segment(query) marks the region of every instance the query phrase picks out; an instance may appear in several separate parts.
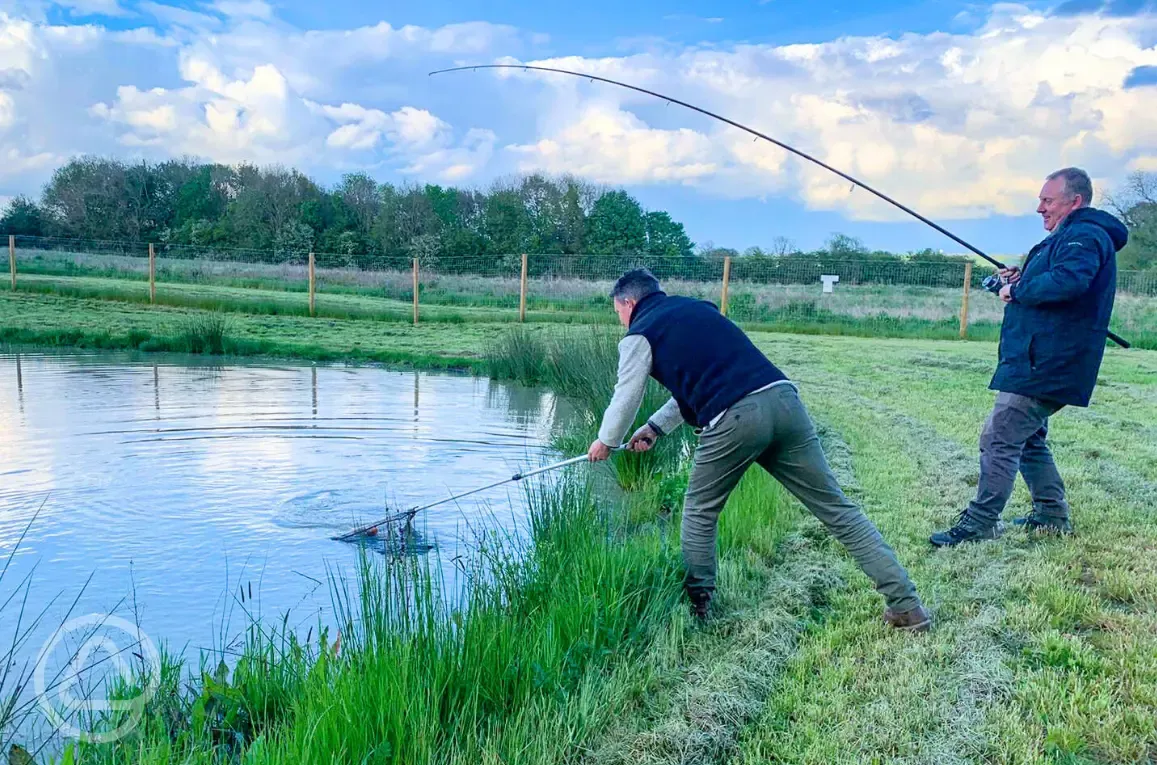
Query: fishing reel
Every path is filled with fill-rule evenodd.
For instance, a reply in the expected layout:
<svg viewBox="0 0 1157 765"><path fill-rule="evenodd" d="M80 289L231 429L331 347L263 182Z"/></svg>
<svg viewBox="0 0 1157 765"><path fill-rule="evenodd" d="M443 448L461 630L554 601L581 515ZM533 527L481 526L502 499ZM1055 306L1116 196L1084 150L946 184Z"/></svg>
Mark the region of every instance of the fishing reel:
<svg viewBox="0 0 1157 765"><path fill-rule="evenodd" d="M982 282L982 287L986 290L994 294L998 295L1004 285L999 275L993 274L984 279Z"/></svg>

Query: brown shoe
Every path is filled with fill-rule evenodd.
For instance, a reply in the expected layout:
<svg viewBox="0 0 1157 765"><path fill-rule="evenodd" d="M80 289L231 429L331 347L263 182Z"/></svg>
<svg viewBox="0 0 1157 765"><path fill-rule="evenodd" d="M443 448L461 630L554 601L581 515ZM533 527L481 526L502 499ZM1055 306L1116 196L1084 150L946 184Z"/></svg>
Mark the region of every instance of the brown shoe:
<svg viewBox="0 0 1157 765"><path fill-rule="evenodd" d="M889 608L885 610L883 617L885 623L894 628L900 630L915 632L924 632L930 630L932 623L932 618L923 607L919 606L914 609L904 612L897 612Z"/></svg>
<svg viewBox="0 0 1157 765"><path fill-rule="evenodd" d="M692 615L700 622L704 622L709 619L710 611L711 593L689 593L689 597Z"/></svg>

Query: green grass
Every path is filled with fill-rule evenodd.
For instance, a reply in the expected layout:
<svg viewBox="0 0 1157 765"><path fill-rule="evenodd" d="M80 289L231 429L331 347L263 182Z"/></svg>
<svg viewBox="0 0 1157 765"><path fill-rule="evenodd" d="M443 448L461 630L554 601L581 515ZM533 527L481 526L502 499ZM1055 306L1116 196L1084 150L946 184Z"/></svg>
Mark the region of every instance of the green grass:
<svg viewBox="0 0 1157 765"><path fill-rule="evenodd" d="M159 283L156 290L156 304L167 306L263 315L310 316L306 290L284 289L285 285L260 282L255 286L243 281L237 284L203 283ZM36 294L146 304L150 303L147 281L91 276L56 276L24 275L18 281L19 291ZM348 291L318 292L315 301L315 317L329 319L367 319L394 323L413 322L412 294L393 298L366 291ZM518 312L484 304L444 304L431 301L420 304L420 320L426 322L460 324L468 322L515 322ZM611 323L615 317L608 311L562 312L555 310L531 310L527 315L535 322L566 323Z"/></svg>
<svg viewBox="0 0 1157 765"><path fill-rule="evenodd" d="M487 351L485 371L490 377L517 379L528 384L544 384L567 399L576 409L577 426L556 437L556 446L565 453L583 453L597 436L603 412L614 391L618 361L618 344L622 334L602 327L581 329L563 328L546 334L519 327L502 334L491 343ZM628 452L617 455L613 463L618 483L629 491L650 486L671 472L688 455L691 433L689 429L681 429L645 453ZM626 437L646 422L647 417L665 403L671 395L653 380L648 383L642 404Z"/></svg>
<svg viewBox="0 0 1157 765"><path fill-rule="evenodd" d="M260 355L317 360L411 364L429 368L473 368L480 365L486 343L509 328L509 324L472 323L468 325L387 323L369 320L337 320L229 313L229 331L224 343L225 354L244 356ZM104 349L188 352L184 334L185 324L213 314L205 310L17 293L0 293L0 343Z"/></svg>
<svg viewBox="0 0 1157 765"><path fill-rule="evenodd" d="M586 743L613 718L614 705L603 696L617 669L630 665L667 626L679 594L677 552L668 526L626 529L619 517L602 509L581 482L567 481L532 495L533 545L519 551L497 541L477 559L469 601L455 608L443 601L428 568L407 559L365 562L352 599L339 583L336 596L343 626L340 651L335 655L333 637L305 644L283 633L252 638L244 658L216 673L201 673L188 691L173 685L159 695L137 735L111 746L81 747L74 753L84 762L325 762L553 762Z"/></svg>
<svg viewBox="0 0 1157 765"><path fill-rule="evenodd" d="M302 643L295 635L254 625L245 654L237 661L206 672L207 661L189 682L180 683L184 667L171 661L165 668L163 688L136 734L111 746L73 748L63 756L86 762L313 762L329 760L391 762L558 762L591 745L635 700L648 679L660 676L655 661L690 629L682 609L677 524L672 523L671 498L680 491L661 476L683 474L682 454L658 450L635 458L652 469L612 473L625 491L600 500L576 475L530 493L531 545L520 546L502 537L487 539L471 563L470 592L461 602L448 601L427 567L409 560L365 562L353 596L346 582L333 586L342 635L341 652L335 656L324 634L318 643ZM724 525L724 558L772 555L783 528L777 521L781 496L752 481L736 494L734 520ZM552 349L541 366L572 392L613 385L614 372L582 354L565 356ZM593 420L586 415L557 437L586 439ZM578 411L591 415L602 404L589 394L570 399ZM614 343L600 336L585 349L613 359ZM96 727L117 725L116 717L98 719Z"/></svg>
<svg viewBox="0 0 1157 765"><path fill-rule="evenodd" d="M994 396L987 388L997 355L995 344L752 333L757 344L801 385L801 395L821 426L823 445L842 482L893 545L937 619L935 630L924 636L892 634L880 624L881 599L839 546L758 470L746 477L722 516L719 617L706 628L695 628L676 604L678 555L674 540L686 462L673 457L650 466L639 486L593 515L594 541L561 524L555 543L608 557L599 545L640 551L614 565L649 562L657 579L615 579L608 568L588 582L645 582L657 599L632 636L615 636L610 656L584 656L567 682L531 692L487 691L506 711L455 719L420 696L407 723L433 761L653 763L728 762L1147 763L1157 756L1157 518L1157 352L1108 349L1092 407L1059 412L1049 434L1074 510L1077 536L1058 540L1011 531L996 542L937 552L927 544L928 533L948 525L976 488L978 433ZM613 375L613 335L548 324L530 324L515 338L505 323L409 325L235 313L227 337L238 346L269 341L268 352L289 355L311 352L362 359L380 354L422 363L460 365L557 385L585 412L580 430L559 435L560 442L585 447ZM343 649L341 661L327 663L315 683L252 695L294 700L247 752L252 761L404 761L370 751L358 724L368 708L394 721L386 685L448 677L405 663L414 674L367 690L374 673L346 674L345 663L367 669ZM5 334L78 331L116 343L159 323L169 327L192 310L21 294L0 297L0 326ZM512 564L520 586L538 587L538 595L516 595L545 619L518 622L528 654L548 659L538 670L557 681L563 645L594 645L592 621L550 598L579 599L570 583ZM121 750L118 761L208 761L203 738L188 751ZM570 348L573 367L552 371L548 362ZM1021 486L1007 512L1025 512L1029 501ZM511 633L496 622L487 626L501 644ZM560 652L541 645L557 638Z"/></svg>
<svg viewBox="0 0 1157 765"><path fill-rule="evenodd" d="M742 494L765 475L751 474L723 515L722 617L712 628L658 644L638 667L647 689L596 745L594 761L632 763L791 762L1147 763L1157 754L1157 519L1152 516L1157 484L1157 353L1109 349L1092 408L1064 410L1053 419L1050 437L1073 504L1078 535L1062 539L1010 531L998 542L936 552L927 543L928 533L947 526L976 490L976 439L994 395L987 389L996 350L989 344L756 335L757 343L801 383L804 399L821 423L825 449L850 494L861 502L910 570L938 623L926 637L892 634L879 623L880 598L848 557L812 519L759 524L757 502ZM1008 513L1026 513L1029 499L1020 486Z"/></svg>
<svg viewBox="0 0 1157 765"><path fill-rule="evenodd" d="M729 315L750 330L796 333L935 339L958 338L961 295L956 287L876 284L848 284L825 296L816 285L779 285L737 281L730 286ZM158 260L157 303L170 306L273 315L309 315L308 280L305 265L166 259ZM43 294L148 303L147 260L140 257L41 252L19 255L19 289ZM316 316L337 319L373 319L389 323L411 320L413 289L409 272L329 267L317 271ZM421 319L431 322L511 322L518 319L519 281L514 277L480 277L424 272L420 288ZM615 324L607 305L610 279L530 279L528 291L528 318L539 323ZM1113 328L1140 348L1157 349L1157 299L1122 292L1115 303ZM970 339L994 340L998 334L1003 307L996 298L978 289L970 300ZM718 302L720 287L717 283L673 280L664 285L671 292Z"/></svg>
<svg viewBox="0 0 1157 765"><path fill-rule="evenodd" d="M1157 435L1143 424L1157 421L1157 360L1152 353L1110 351L1092 409L1064 411L1054 418L1050 434L1073 506L1079 535L1063 540L1010 532L998 542L935 553L926 543L927 533L947 525L976 489L976 435L993 397L985 388L992 362L979 346L888 342L839 344L830 356L796 342L763 344L772 355L792 357L813 410L846 438L860 494L885 536L892 541L938 619L936 631L926 639L906 640L870 625L879 601L845 559L835 569L848 584L835 593L822 628L807 634L768 698L762 717L745 731L739 762L910 761L939 762L1147 762L1157 750L1157 693L1157 581L1142 572L1157 570L1157 529L1151 511L1157 472ZM1025 512L1029 505L1021 487L1009 512Z"/></svg>

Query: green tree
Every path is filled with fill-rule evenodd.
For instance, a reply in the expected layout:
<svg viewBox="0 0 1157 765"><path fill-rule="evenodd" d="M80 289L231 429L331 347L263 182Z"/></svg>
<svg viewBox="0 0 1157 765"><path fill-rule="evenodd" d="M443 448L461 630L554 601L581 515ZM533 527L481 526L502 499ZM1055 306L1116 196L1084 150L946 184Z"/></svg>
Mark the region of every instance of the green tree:
<svg viewBox="0 0 1157 765"><path fill-rule="evenodd" d="M835 232L827 241L826 246L827 251L832 257L837 258L855 259L868 253L867 249L864 244L859 238Z"/></svg>
<svg viewBox="0 0 1157 765"><path fill-rule="evenodd" d="M175 226L180 227L189 222L202 220L217 221L224 215L227 203L227 199L221 184L214 182L214 166L203 165L194 169L177 190L173 217Z"/></svg>
<svg viewBox="0 0 1157 765"><path fill-rule="evenodd" d="M614 191L602 194L594 204L587 221L585 240L586 250L592 254L633 256L644 253L647 248L647 233L642 209L638 202L625 191Z"/></svg>
<svg viewBox="0 0 1157 765"><path fill-rule="evenodd" d="M312 180L297 171L278 167L259 170L242 164L238 169L236 180L237 190L227 209L224 223L229 232L232 244L247 248L267 250L274 248L276 238L285 231L290 223L299 222L309 226L315 233L325 225L325 213L321 190Z"/></svg>
<svg viewBox="0 0 1157 765"><path fill-rule="evenodd" d="M119 161L94 157L81 157L73 159L55 171L43 192L41 206L52 223L52 233L67 237L87 239L131 239L139 232L133 224L130 195L125 183L125 166Z"/></svg>
<svg viewBox="0 0 1157 765"><path fill-rule="evenodd" d="M375 221L381 211L382 205L381 189L375 180L363 173L355 173L343 176L341 183L335 193L341 204L341 208L349 213L350 219L347 223L352 224L352 230L364 236L368 236L372 230Z"/></svg>
<svg viewBox="0 0 1157 765"><path fill-rule="evenodd" d="M484 213L485 219L484 229L489 253L493 255L518 254L527 250L530 236L531 225L527 211L518 188L502 185L496 185L487 196Z"/></svg>
<svg viewBox="0 0 1157 765"><path fill-rule="evenodd" d="M587 216L590 205L585 203L583 187L575 179L568 179L566 185L560 205L559 242L561 251L570 254L576 254L582 252L584 248Z"/></svg>
<svg viewBox="0 0 1157 765"><path fill-rule="evenodd" d="M21 194L9 201L0 217L0 234L23 236L40 236L44 234L44 221L41 209L33 200Z"/></svg>
<svg viewBox="0 0 1157 765"><path fill-rule="evenodd" d="M1129 228L1129 242L1117 255L1118 266L1122 269L1133 270L1157 269L1157 173L1139 171L1130 175L1121 189L1107 196L1106 203Z"/></svg>
<svg viewBox="0 0 1157 765"><path fill-rule="evenodd" d="M686 234L682 223L674 221L667 212L654 211L648 213L644 216L646 239L646 250L648 255L656 257L689 257L693 254L694 246Z"/></svg>

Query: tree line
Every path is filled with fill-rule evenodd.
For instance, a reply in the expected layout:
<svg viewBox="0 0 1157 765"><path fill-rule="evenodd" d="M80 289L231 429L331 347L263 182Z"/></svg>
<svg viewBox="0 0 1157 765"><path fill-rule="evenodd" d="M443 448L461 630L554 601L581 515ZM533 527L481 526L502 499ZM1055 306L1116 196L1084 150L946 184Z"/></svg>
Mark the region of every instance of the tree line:
<svg viewBox="0 0 1157 765"><path fill-rule="evenodd" d="M299 259L311 251L326 254L331 263L363 267L402 264L415 257L424 265L466 260L508 265L509 256L524 253L617 256L621 259L672 264L671 274L717 256L732 255L750 266L806 260L817 268L828 262L960 262L960 258L928 249L901 254L868 248L857 238L835 233L821 249L803 252L789 239L777 237L767 247L750 247L743 251L692 242L681 224L664 211L647 211L627 191L602 187L572 176L550 177L536 174L500 181L485 190L433 185L379 183L365 173L350 173L328 189L293 168L198 163L190 160L128 163L113 158L79 157L56 170L37 200L19 195L0 214L0 233L86 240L145 242L219 250L244 249L259 251L279 261ZM1157 173L1136 173L1107 203L1132 229L1132 243L1118 258L1122 268L1157 268Z"/></svg>
<svg viewBox="0 0 1157 765"><path fill-rule="evenodd" d="M20 196L11 201L0 220L2 233L93 240L141 241L222 249L237 248L272 252L281 260L313 251L345 256L350 262L416 258L427 264L449 255L484 257L514 253L625 254L650 257L690 257L695 249L681 224L662 211L647 211L626 191L601 188L574 177L549 178L538 174L500 182L485 191L428 184L400 186L378 182L364 173L350 173L328 190L295 169L198 163L186 160L130 164L114 159L84 157L71 160L54 173L38 200Z"/></svg>

